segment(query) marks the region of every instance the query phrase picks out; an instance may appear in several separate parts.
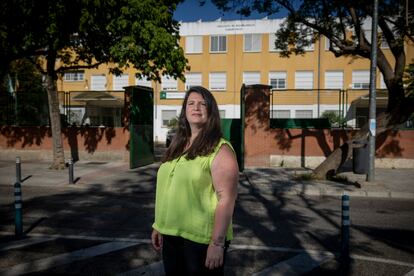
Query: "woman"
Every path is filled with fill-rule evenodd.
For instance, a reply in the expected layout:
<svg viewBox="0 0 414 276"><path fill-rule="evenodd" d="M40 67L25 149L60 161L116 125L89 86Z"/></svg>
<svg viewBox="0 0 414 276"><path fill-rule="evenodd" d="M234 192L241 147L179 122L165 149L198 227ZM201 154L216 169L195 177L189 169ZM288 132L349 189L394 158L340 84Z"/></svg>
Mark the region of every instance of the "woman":
<svg viewBox="0 0 414 276"><path fill-rule="evenodd" d="M224 275L224 259L227 248L232 237L232 228L231 221L237 194L238 172L238 167L234 151L229 142L221 137L220 118L217 104L211 92L200 86L189 88L184 99L179 120L179 126L176 135L164 156L157 175L157 183L155 213L155 220L151 237L153 247L157 250L162 249L164 267L166 275Z"/></svg>

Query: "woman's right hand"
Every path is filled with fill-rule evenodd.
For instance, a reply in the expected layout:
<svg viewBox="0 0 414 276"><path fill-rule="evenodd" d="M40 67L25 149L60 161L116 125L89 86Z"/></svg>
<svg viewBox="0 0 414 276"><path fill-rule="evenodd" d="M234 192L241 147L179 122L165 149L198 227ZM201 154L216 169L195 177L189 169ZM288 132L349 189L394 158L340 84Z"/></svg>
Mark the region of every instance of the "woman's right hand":
<svg viewBox="0 0 414 276"><path fill-rule="evenodd" d="M162 234L157 231L158 230L153 229L151 236L151 240L153 248L157 251L158 251L162 248L163 240Z"/></svg>

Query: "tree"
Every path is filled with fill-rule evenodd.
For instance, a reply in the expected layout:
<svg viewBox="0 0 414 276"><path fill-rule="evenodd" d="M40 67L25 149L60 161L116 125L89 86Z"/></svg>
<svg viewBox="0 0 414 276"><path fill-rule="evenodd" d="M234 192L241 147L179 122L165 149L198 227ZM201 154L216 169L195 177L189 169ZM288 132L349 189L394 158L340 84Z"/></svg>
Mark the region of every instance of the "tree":
<svg viewBox="0 0 414 276"><path fill-rule="evenodd" d="M57 93L57 81L59 76L70 70L96 68L102 64L108 64L110 73L118 75L124 70L130 67L137 69L137 76L160 81L161 76L167 74L176 78L185 79L182 72L188 67L183 51L179 46L179 24L172 18L173 12L180 0L103 0L99 1L83 0L47 0L39 1L19 0L1 1L0 8L0 58L3 62L0 71L4 71L8 63L24 57L30 58L36 64L43 75L45 88L47 92L53 141L53 162L51 168L61 169L65 166L61 130L59 104Z"/></svg>
<svg viewBox="0 0 414 276"><path fill-rule="evenodd" d="M253 10L270 15L278 12L282 9L287 10L288 14L281 27L276 33L275 47L281 50L280 55L287 58L292 54L304 54L304 48L319 39L321 34L330 40L329 50L337 57L343 56L360 57L370 59L371 48L370 35L371 24L366 25L370 20L373 10L373 0L347 0L343 1L331 0L304 0L300 1L278 0L249 0L245 1L223 0L211 0L217 7L224 11L234 10L243 15L249 15ZM413 5L407 0L381 0L379 6L378 26L380 35L379 44L383 41L387 43L394 58L394 63L387 59L382 49L378 46L377 63L378 69L382 74L388 90L388 99L387 112L377 115L377 135L393 127L406 121L414 111L414 99L404 87L403 83L404 77L404 71L407 65L405 45L413 47L414 39L412 35L414 30ZM324 162L317 167L314 172L317 177L324 177L329 173L335 172L350 156L352 152L352 140L350 140L331 153ZM365 126L354 135L353 139L365 138L367 134L368 126Z"/></svg>

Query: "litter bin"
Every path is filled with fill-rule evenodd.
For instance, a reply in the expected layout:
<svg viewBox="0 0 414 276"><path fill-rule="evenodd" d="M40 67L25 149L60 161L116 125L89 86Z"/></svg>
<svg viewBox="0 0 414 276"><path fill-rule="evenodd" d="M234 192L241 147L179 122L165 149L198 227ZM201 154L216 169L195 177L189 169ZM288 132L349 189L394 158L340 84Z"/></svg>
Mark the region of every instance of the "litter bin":
<svg viewBox="0 0 414 276"><path fill-rule="evenodd" d="M356 174L367 174L369 169L369 152L368 141L364 139L365 140L357 140L353 141L353 172Z"/></svg>

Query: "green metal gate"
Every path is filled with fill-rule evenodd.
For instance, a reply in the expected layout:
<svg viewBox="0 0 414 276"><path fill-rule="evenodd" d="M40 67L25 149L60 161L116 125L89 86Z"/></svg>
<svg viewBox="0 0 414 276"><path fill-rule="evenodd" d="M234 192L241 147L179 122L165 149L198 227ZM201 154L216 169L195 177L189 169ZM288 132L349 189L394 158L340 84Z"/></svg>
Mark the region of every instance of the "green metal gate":
<svg viewBox="0 0 414 276"><path fill-rule="evenodd" d="M130 167L131 169L150 164L154 162L154 153L153 130L153 92L152 88L141 86L130 86L125 88L128 95L129 93L130 102L129 113L130 111L129 123L130 139L129 143L130 151Z"/></svg>
<svg viewBox="0 0 414 276"><path fill-rule="evenodd" d="M240 173L244 170L244 131L245 109L245 102L244 98L245 92L245 86L243 85L240 92L240 119L221 119L221 126L224 138L228 140L232 145L236 153Z"/></svg>

